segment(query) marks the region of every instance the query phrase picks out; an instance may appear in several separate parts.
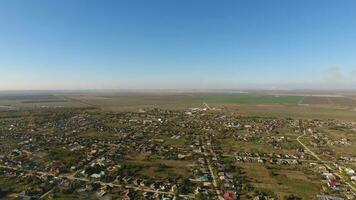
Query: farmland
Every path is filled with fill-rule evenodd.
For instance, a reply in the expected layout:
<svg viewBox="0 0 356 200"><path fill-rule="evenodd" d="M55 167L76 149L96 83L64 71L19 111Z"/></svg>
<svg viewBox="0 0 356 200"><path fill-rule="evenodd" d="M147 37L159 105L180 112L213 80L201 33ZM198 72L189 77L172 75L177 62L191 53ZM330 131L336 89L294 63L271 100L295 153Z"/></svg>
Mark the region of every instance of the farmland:
<svg viewBox="0 0 356 200"><path fill-rule="evenodd" d="M2 108L0 107L0 110L6 110L10 109L10 110L22 108L45 108L49 107L53 108L68 107L83 107L87 105L74 101L66 99L66 98L50 94L5 94L7 95L1 94L0 96L0 105Z"/></svg>
<svg viewBox="0 0 356 200"><path fill-rule="evenodd" d="M350 106L356 106L356 101L349 97L338 97L312 96L307 96L303 98L302 104L315 105L334 105L347 107Z"/></svg>
<svg viewBox="0 0 356 200"><path fill-rule="evenodd" d="M317 118L322 118L324 119L331 118L351 120L355 117L356 111L356 106L352 106L354 101L346 97L336 97L332 98L326 97L321 97L321 103L318 96L316 100L307 96L301 96L304 94L288 94L284 95L279 93L278 94L254 93L249 94L211 93L117 93L113 94L85 94L65 95L66 98L71 100L76 103L81 103L81 105L97 107L103 110L112 111L137 111L143 108L158 108L174 110L182 110L197 107L204 107L203 103L205 102L211 107L227 112L237 112L244 115L269 116L278 117ZM328 99L333 99L334 103L330 103Z"/></svg>
<svg viewBox="0 0 356 200"><path fill-rule="evenodd" d="M204 107L206 102L210 107L226 112L237 112L244 115L267 116L279 117L318 118L326 119L329 118L352 120L356 113L356 100L352 99L352 96L339 96L331 94L324 96L311 96L310 94L284 93L253 92L249 93L183 93L173 92L167 93L161 92L115 93L104 92L100 93L65 93L21 95L0 95L0 110L51 108L96 108L107 111L135 111L146 108L159 108L173 110L182 110L197 107Z"/></svg>
<svg viewBox="0 0 356 200"><path fill-rule="evenodd" d="M332 104L324 105L304 105L300 103L305 100L305 96L258 93L243 94L199 93L118 93L67 94L2 96L1 100L4 110L0 112L0 195L7 198L24 196L43 197L50 199L69 199L126 198L127 194L133 199L202 199L219 199L223 195L236 195L242 200L253 199L257 197L280 200L295 196L304 199L312 199L321 193L344 197L353 195L352 191L356 184L350 181L350 168L354 168L356 133L355 112L346 106ZM327 184L337 178L341 183L334 187ZM328 177L322 177L326 173Z"/></svg>
<svg viewBox="0 0 356 200"><path fill-rule="evenodd" d="M267 95L245 94L205 94L207 95L202 95L198 97L202 99L202 100L211 103L218 103L239 104L250 104L254 105L259 104L275 104L290 105L294 105L298 104L298 102L302 100L303 97L299 96L289 96Z"/></svg>

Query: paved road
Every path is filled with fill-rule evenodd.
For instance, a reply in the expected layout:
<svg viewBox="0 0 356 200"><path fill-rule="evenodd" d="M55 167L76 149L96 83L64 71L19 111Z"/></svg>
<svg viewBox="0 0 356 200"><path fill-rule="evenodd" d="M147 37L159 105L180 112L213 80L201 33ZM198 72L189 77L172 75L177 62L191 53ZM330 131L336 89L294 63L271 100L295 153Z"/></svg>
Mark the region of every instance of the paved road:
<svg viewBox="0 0 356 200"><path fill-rule="evenodd" d="M303 162L308 162L310 163L315 162L318 160L310 159L306 159L290 158L275 158L271 157L257 156L239 156L242 157L250 159L255 159L259 158L260 159L264 159L268 160L271 159L282 160L291 161L295 160ZM227 154L223 154L222 157L229 157L236 158L236 155ZM332 161L331 161L325 161L323 162L332 163Z"/></svg>
<svg viewBox="0 0 356 200"><path fill-rule="evenodd" d="M215 187L217 195L218 195L219 199L223 199L221 197L221 192L218 188L218 183L217 185L216 177L213 171L210 161L207 159L207 162L209 170L213 180L213 186Z"/></svg>
<svg viewBox="0 0 356 200"><path fill-rule="evenodd" d="M204 151L204 155L207 161L208 168L210 172L211 176L213 180L213 186L215 187L216 193L218 197L219 200L224 200L222 196L222 192L220 191L218 186L216 177L213 171L209 157L207 152L206 151L207 148L205 146Z"/></svg>

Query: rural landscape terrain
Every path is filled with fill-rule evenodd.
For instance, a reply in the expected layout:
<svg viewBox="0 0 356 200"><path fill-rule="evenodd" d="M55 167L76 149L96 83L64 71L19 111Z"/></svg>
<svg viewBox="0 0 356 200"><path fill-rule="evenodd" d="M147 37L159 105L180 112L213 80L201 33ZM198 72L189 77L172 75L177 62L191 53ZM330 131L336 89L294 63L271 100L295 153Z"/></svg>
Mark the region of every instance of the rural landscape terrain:
<svg viewBox="0 0 356 200"><path fill-rule="evenodd" d="M252 199L256 200L339 199L356 199L356 94L351 92L319 91L225 91L221 92L201 91L131 91L81 91L75 92L49 91L45 92L0 92L0 198L5 199L203 199Z"/></svg>
<svg viewBox="0 0 356 200"><path fill-rule="evenodd" d="M190 0L0 0L0 200L313 200L356 200L356 4L356 0L227 0L223 1Z"/></svg>

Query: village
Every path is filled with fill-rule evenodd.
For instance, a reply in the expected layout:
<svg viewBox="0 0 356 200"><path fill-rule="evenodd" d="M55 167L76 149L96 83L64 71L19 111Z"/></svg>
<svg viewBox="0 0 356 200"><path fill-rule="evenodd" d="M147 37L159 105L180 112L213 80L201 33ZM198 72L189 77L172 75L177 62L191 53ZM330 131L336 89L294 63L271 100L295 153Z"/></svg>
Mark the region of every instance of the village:
<svg viewBox="0 0 356 200"><path fill-rule="evenodd" d="M9 199L94 199L222 199L226 200L243 199L265 200L280 199L356 199L356 174L354 170L356 166L356 123L331 120L317 120L282 118L254 117L204 108L194 108L182 111L154 109L142 109L137 112L107 112L90 109L43 108L39 110L2 111L0 121L0 198Z"/></svg>

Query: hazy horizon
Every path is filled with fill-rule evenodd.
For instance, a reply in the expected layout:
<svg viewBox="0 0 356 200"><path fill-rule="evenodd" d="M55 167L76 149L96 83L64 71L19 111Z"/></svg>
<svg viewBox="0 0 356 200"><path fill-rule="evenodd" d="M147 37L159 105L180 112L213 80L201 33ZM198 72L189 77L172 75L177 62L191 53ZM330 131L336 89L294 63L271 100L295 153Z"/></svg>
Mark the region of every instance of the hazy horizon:
<svg viewBox="0 0 356 200"><path fill-rule="evenodd" d="M280 0L264 1L149 1L59 1L42 1L36 0L24 1L17 0L0 2L0 91L15 90L132 90L246 90L250 89L273 90L291 90L298 89L321 90L356 90L356 14L355 10L356 2L351 0L339 1L284 1Z"/></svg>

